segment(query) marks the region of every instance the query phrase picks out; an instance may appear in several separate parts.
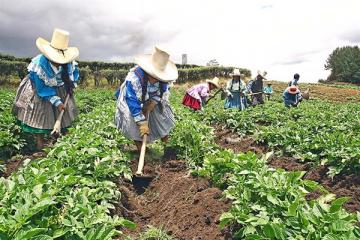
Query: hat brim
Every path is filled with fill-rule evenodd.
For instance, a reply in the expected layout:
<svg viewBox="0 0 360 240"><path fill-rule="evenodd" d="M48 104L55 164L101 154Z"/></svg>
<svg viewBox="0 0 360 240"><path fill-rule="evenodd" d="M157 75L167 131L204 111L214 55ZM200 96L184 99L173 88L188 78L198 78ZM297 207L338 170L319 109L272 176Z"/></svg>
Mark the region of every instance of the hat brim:
<svg viewBox="0 0 360 240"><path fill-rule="evenodd" d="M50 60L56 63L61 64L65 64L71 62L76 59L79 55L79 51L78 48L74 47L70 47L63 51L55 49L56 48L51 47L50 42L40 37L36 40L36 45L40 51L42 53Z"/></svg>
<svg viewBox="0 0 360 240"><path fill-rule="evenodd" d="M211 83L212 84L218 88L220 88L220 85L217 83L211 80L207 79L206 81L207 83Z"/></svg>
<svg viewBox="0 0 360 240"><path fill-rule="evenodd" d="M289 88L288 92L291 94L297 94L301 91L298 90L300 89L292 90Z"/></svg>
<svg viewBox="0 0 360 240"><path fill-rule="evenodd" d="M178 77L178 71L176 66L173 62L169 60L167 63L166 67L162 71L155 68L155 67L152 63L152 54L145 54L137 57L135 57L135 63L140 66L143 70L151 76L163 82L168 82L175 81Z"/></svg>

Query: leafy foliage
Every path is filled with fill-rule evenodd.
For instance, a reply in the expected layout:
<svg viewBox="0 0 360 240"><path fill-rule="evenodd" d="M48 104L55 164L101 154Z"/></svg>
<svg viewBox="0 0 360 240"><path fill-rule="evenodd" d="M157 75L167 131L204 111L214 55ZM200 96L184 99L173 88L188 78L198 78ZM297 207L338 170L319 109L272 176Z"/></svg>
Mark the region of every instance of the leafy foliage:
<svg viewBox="0 0 360 240"><path fill-rule="evenodd" d="M199 150L186 158L194 169L193 173L210 178L215 185L225 189L225 196L232 201L232 208L227 212L222 214L220 221L222 227L228 226L234 229L235 239L342 239L358 239L360 235L360 229L355 225L358 220L357 215L346 212L341 206L349 199L345 198L337 198L315 182L301 179L306 172L287 172L283 170L276 170L267 166L266 162L272 153L267 154L262 158L258 158L254 153L245 153L235 154L229 150L222 150L214 145L214 138L208 137L211 132L200 130L206 127L206 123L217 120L221 121L216 115L217 113L221 117L226 117L222 109L216 104L208 108L205 113L189 111L178 104L174 104L175 112L179 115L177 124L172 137L176 139L172 144L180 149L181 153L192 153L191 148L197 149L194 138L188 135L188 131L194 131L193 135L201 142L204 152ZM245 134L250 131L254 133L260 131L269 124L276 124L281 127L284 122L306 117L296 110L287 112L286 108L277 115L272 109L259 108L253 109L252 120L262 125L255 124L243 133L242 126L233 129ZM250 113L233 111L229 113L231 117L238 117L232 124L238 123L242 124L243 117ZM310 201L306 200L306 194L316 190L323 194L318 198ZM196 157L197 161L193 161L191 157ZM279 122L280 117L285 120Z"/></svg>
<svg viewBox="0 0 360 240"><path fill-rule="evenodd" d="M114 209L113 202L118 201L121 195L116 186L111 179L120 175L131 179L131 172L128 159L124 153L120 151L120 146L128 142L123 136L119 135L112 122L114 103L110 101L99 106L90 113L82 115L77 125L69 131L69 135L62 137L49 152L47 157L30 163L26 162L24 167L6 179L0 177L0 233L1 239L51 239L55 238L68 239L111 239L121 233L117 227L134 227L134 223L116 216L110 216L110 210Z"/></svg>
<svg viewBox="0 0 360 240"><path fill-rule="evenodd" d="M343 82L357 83L358 85L360 82L360 50L358 46L346 46L344 47L336 48L330 55L327 60L325 66L325 70L331 70L331 74L328 79Z"/></svg>
<svg viewBox="0 0 360 240"><path fill-rule="evenodd" d="M266 144L273 149L279 151L283 154L296 157L308 162L312 162L315 165L325 164L329 166L329 174L332 176L344 172L356 172L360 170L360 148L359 150L360 140L360 108L358 104L354 103L346 103L339 104L316 100L308 102L303 102L300 108L286 109L282 103L272 101L268 104L249 109L245 111L227 110L223 109L220 102L212 102L201 115L204 120L210 123L224 123L231 129L241 135L252 135L260 144Z"/></svg>

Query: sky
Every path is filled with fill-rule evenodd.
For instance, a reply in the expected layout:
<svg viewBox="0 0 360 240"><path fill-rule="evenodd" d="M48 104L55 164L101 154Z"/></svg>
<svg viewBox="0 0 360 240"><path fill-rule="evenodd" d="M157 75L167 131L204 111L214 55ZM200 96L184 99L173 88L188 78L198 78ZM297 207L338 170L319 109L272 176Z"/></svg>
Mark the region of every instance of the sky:
<svg viewBox="0 0 360 240"><path fill-rule="evenodd" d="M254 73L258 70L268 71L268 79L284 81L290 81L294 73L299 73L302 82L316 82L320 79L326 79L329 73L323 68L328 56L336 47L360 45L360 0L354 0L218 0L96 0L35 0L31 1L9 0L0 0L0 52L18 56L34 56L39 53L35 44L36 38L40 36L50 41L54 27L70 31L70 46L77 46L80 51L79 60L94 60L128 62L133 60L134 55L152 52L155 45L163 46L170 54L170 59L181 64L181 55L185 52L188 56L188 63L204 65L211 59L216 59L221 65L248 68Z"/></svg>

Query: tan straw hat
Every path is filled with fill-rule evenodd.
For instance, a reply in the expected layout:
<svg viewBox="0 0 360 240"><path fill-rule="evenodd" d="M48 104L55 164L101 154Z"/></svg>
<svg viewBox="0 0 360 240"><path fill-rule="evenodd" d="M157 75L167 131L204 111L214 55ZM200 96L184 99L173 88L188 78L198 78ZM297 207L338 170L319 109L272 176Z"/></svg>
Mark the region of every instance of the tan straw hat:
<svg viewBox="0 0 360 240"><path fill-rule="evenodd" d="M52 36L51 43L46 40L40 37L36 40L36 44L39 50L50 60L56 63L61 64L65 64L71 62L76 59L79 55L79 51L78 48L74 47L68 47L69 39L69 32L59 29L54 29L54 31Z"/></svg>
<svg viewBox="0 0 360 240"><path fill-rule="evenodd" d="M146 54L136 57L135 58L135 62L147 73L151 76L159 80L159 81L166 82L175 81L178 77L178 71L176 66L173 62L169 60L169 54L163 50L156 46L155 47L155 52L152 54Z"/></svg>
<svg viewBox="0 0 360 240"><path fill-rule="evenodd" d="M218 88L220 87L219 82L219 78L217 77L215 77L211 80L207 79L206 82L211 83Z"/></svg>
<svg viewBox="0 0 360 240"><path fill-rule="evenodd" d="M257 73L259 75L264 79L266 80L265 75L266 77L267 73L266 71L262 71L258 70Z"/></svg>

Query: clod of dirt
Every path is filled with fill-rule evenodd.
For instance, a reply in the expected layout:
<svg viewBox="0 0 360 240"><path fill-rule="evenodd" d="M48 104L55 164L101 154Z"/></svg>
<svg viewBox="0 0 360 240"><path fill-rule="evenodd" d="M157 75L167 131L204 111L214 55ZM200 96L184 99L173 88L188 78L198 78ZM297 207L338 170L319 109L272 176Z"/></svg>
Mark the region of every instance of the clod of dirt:
<svg viewBox="0 0 360 240"><path fill-rule="evenodd" d="M261 154L267 152L267 147L256 143L256 142L253 138L249 137L244 137L240 138L238 135L233 133L223 125L215 125L214 127L215 141L220 147L228 149L232 149L235 152L253 152L257 154Z"/></svg>

